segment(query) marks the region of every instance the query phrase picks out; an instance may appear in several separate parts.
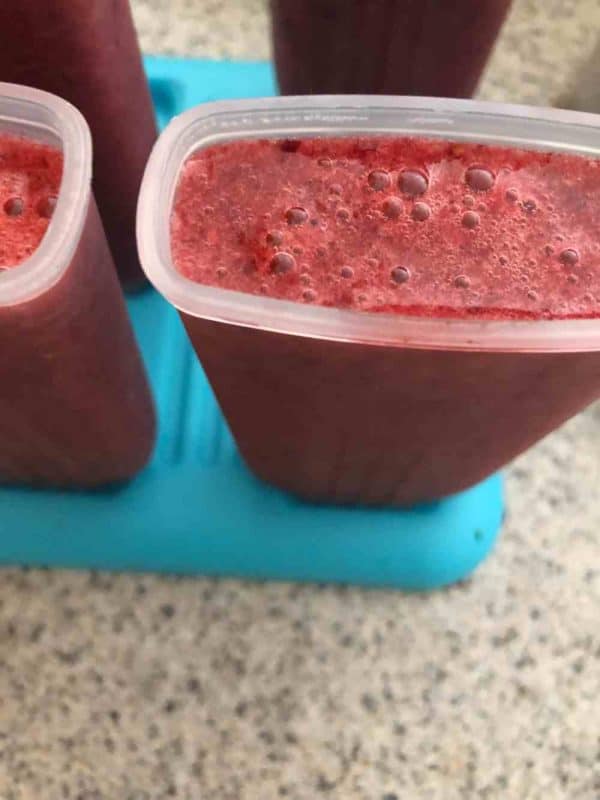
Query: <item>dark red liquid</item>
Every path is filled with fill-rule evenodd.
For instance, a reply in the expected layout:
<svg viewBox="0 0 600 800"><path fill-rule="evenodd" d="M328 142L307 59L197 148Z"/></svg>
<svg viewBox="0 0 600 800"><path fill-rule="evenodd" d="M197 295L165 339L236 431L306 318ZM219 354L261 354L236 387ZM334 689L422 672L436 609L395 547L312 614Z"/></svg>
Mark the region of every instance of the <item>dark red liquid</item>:
<svg viewBox="0 0 600 800"><path fill-rule="evenodd" d="M423 139L350 137L301 141L237 141L200 150L187 161L179 181L172 217L172 247L175 264L183 275L202 283L311 304L435 316L476 316L491 318L559 318L600 316L600 239L595 231L600 214L600 161L580 156Z"/></svg>
<svg viewBox="0 0 600 800"><path fill-rule="evenodd" d="M529 354L422 350L310 339L218 323L183 315L187 331L212 385L246 463L257 476L274 485L312 501L352 504L405 506L436 499L471 486L494 472L600 395L600 353Z"/></svg>
<svg viewBox="0 0 600 800"><path fill-rule="evenodd" d="M56 285L31 300L14 305L0 305L0 483L20 483L44 486L90 487L125 480L142 468L150 456L154 439L154 410L147 381L96 207L92 198L86 222L70 265ZM41 241L52 216L52 198L59 185L63 157L57 150L13 137L0 136L0 303L2 299L2 272L7 269L20 270L18 263L32 254Z"/></svg>
<svg viewBox="0 0 600 800"><path fill-rule="evenodd" d="M536 327L540 318L600 315L600 248L596 227L600 212L600 162L577 156L413 139L375 140L351 138L297 142L237 142L201 150L186 163L176 194L172 219L172 251L176 267L188 278L212 285L312 304L443 317L519 318ZM457 492L485 478L600 395L600 353L462 352L313 339L204 320L183 313L184 322L246 462L260 478L309 500L377 505L409 505Z"/></svg>
<svg viewBox="0 0 600 800"><path fill-rule="evenodd" d="M274 52L279 84L282 94L389 94L458 97L470 97L474 91L510 5L510 0L460 0L454 3L434 0L271 0Z"/></svg>
<svg viewBox="0 0 600 800"><path fill-rule="evenodd" d="M92 131L94 152L94 189L113 256L121 279L128 288L141 285L145 280L138 261L135 239L135 216L138 191L147 158L157 134L150 94L144 73L128 0L53 0L49 3L38 0L0 3L0 78L4 81L36 87L56 94L73 103L84 115Z"/></svg>

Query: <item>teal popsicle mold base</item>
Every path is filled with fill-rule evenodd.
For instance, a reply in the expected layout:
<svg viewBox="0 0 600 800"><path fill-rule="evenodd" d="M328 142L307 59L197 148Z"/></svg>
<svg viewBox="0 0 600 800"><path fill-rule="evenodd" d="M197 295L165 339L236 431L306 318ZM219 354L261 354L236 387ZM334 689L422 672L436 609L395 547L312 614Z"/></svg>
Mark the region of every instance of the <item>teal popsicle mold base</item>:
<svg viewBox="0 0 600 800"><path fill-rule="evenodd" d="M405 511L352 509L308 505L255 479L243 465L205 377L189 345L176 312L151 289L127 301L155 393L159 419L159 436L152 462L141 475L125 487L89 493L0 488L0 564L227 575L259 579L335 582L416 590L432 589L463 579L489 554L499 533L503 514L503 484L499 474L464 492L433 504ZM274 93L271 65L148 58L147 68L161 125L174 113L197 103L221 97L262 96Z"/></svg>

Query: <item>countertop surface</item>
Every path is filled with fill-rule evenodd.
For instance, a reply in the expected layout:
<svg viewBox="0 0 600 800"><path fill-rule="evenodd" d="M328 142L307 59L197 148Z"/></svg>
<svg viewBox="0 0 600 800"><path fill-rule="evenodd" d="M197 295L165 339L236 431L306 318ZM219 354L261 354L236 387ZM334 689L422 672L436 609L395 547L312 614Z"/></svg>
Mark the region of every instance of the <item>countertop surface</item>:
<svg viewBox="0 0 600 800"><path fill-rule="evenodd" d="M600 406L586 411L515 462L507 472L508 516L497 549L470 579L447 590L426 595L332 587L13 569L0 572L0 800L152 800L172 797L229 800L313 800L320 797L348 800L453 800L457 798L535 800L597 800L600 795L600 545ZM595 86L580 77L593 74L600 5L591 0L517 0L482 86L481 95L492 99L595 107ZM261 0L137 0L133 7L146 51L257 58L268 56L266 9Z"/></svg>

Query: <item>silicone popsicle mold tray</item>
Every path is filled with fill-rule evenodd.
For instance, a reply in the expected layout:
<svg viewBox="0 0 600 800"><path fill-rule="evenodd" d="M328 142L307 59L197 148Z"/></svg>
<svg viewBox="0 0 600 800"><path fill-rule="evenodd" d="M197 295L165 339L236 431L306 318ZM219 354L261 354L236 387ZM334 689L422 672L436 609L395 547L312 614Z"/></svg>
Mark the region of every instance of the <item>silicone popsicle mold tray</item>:
<svg viewBox="0 0 600 800"><path fill-rule="evenodd" d="M153 386L159 413L159 438L152 462L142 475L125 487L90 493L0 488L0 564L23 564L67 567L230 575L263 579L329 581L420 590L438 587L464 578L487 556L497 537L503 514L502 481L498 475L460 494L431 505L405 511L348 509L307 505L256 480L243 465L205 377L189 345L176 312L151 290L129 300L129 307ZM274 93L274 82L270 65L149 58L146 63L161 126L171 115L200 102L221 97L265 96Z"/></svg>

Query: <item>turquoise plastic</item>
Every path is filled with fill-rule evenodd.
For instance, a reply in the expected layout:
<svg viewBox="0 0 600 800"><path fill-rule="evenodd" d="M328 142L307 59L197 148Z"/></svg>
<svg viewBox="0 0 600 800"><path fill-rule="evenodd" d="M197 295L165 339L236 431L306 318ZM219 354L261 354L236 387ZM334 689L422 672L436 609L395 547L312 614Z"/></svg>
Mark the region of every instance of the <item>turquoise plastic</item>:
<svg viewBox="0 0 600 800"><path fill-rule="evenodd" d="M129 307L155 392L159 417L159 437L153 460L144 473L126 487L87 494L0 488L0 563L241 576L252 578L384 585L413 590L431 589L463 579L487 556L498 534L503 516L502 481L498 475L463 493L431 505L407 511L347 509L309 505L257 481L243 465L205 377L192 352L176 312L152 290L129 300ZM146 62L161 122L171 113L213 97L257 96L273 93L273 77L269 64L236 64L151 58Z"/></svg>

